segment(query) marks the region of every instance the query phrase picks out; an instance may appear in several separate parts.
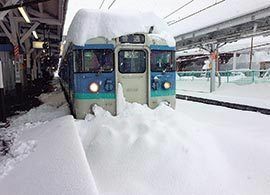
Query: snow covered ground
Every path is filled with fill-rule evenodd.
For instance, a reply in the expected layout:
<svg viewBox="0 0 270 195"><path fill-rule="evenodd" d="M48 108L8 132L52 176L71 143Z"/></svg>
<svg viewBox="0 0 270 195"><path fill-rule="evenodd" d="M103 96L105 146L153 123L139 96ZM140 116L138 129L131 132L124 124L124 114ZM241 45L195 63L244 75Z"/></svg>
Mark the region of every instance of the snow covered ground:
<svg viewBox="0 0 270 195"><path fill-rule="evenodd" d="M10 118L11 126L5 130L0 128L0 137L12 141L11 147L9 153L5 156L0 156L0 194L7 195L11 195L62 194L97 194L97 192L89 166L79 137L75 127L73 117L69 115L69 109L59 85L56 81L55 86L55 91L49 94L42 94L39 98L44 104L25 113Z"/></svg>
<svg viewBox="0 0 270 195"><path fill-rule="evenodd" d="M206 80L204 81L200 80L194 81L177 81L176 92L178 94L186 95L211 99L240 104L270 109L270 101L269 103L270 95L270 83L257 83L246 85L239 85L232 83L224 83L219 87L217 87L215 92L209 93L210 86L210 82Z"/></svg>
<svg viewBox="0 0 270 195"><path fill-rule="evenodd" d="M75 120L70 116L63 116L69 114L66 104L63 100L63 95L58 91L40 97L46 103L14 119L10 130L14 129L16 143L26 143L27 147L18 155L22 157L10 166L9 170L2 166L6 161L0 161L0 194L114 194L121 195L144 194L151 195L168 194L172 195L187 194L199 195L203 194L212 195L220 194L241 195L270 195L270 133L269 129L270 117L258 113L238 111L225 108L184 101L177 100L177 108L174 110L164 105L160 105L157 109L153 110L144 105L123 103L122 111L115 117L98 107L95 107L95 115L88 115L85 120ZM14 156L8 156L11 162L14 161Z"/></svg>
<svg viewBox="0 0 270 195"><path fill-rule="evenodd" d="M267 127L270 121L270 117L255 113L239 111L183 101L177 101L177 107L175 111L166 106L162 105L155 110L136 104L128 104L125 110L118 116L114 117L100 108L96 108L94 116L90 116L84 121L77 121L78 127L90 166L94 176L96 184L100 194L195 194L238 194L248 195L255 194L265 195L270 193L270 171L269 167L270 159L270 133Z"/></svg>

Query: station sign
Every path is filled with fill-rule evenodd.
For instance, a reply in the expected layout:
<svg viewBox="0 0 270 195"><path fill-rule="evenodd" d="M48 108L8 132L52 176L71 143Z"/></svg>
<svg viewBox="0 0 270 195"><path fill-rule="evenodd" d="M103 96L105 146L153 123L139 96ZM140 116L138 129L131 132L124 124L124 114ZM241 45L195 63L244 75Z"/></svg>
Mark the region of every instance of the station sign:
<svg viewBox="0 0 270 195"><path fill-rule="evenodd" d="M120 43L130 43L137 44L141 44L145 43L145 36L142 34L133 34L129 35L121 36L119 39Z"/></svg>

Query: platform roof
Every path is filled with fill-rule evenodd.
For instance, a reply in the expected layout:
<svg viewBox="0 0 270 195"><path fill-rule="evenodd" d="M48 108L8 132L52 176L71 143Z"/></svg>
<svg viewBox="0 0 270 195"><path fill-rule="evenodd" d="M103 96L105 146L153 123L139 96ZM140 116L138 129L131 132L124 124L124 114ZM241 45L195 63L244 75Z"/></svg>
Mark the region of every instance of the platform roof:
<svg viewBox="0 0 270 195"><path fill-rule="evenodd" d="M250 13L233 18L227 20L222 22L218 23L193 31L187 33L181 34L175 37L176 41L177 50L183 50L192 48L197 47L203 47L207 44L219 44L235 42L235 41L246 38L251 37L263 35L266 36L270 35L270 6L263 8Z"/></svg>
<svg viewBox="0 0 270 195"><path fill-rule="evenodd" d="M62 40L63 28L67 7L68 0L49 0L44 2L38 3L34 3L28 6L24 7L30 19L31 23L29 24L27 23L17 9L18 8L0 12L0 35L2 38L4 37L8 38L13 45L19 44L25 52L30 52L28 51L32 49L31 42L35 40L32 34L33 29L37 32L39 39L37 40L45 40L50 42L51 50L55 55L59 54L60 43ZM0 8L10 5L15 5L19 0L0 0Z"/></svg>

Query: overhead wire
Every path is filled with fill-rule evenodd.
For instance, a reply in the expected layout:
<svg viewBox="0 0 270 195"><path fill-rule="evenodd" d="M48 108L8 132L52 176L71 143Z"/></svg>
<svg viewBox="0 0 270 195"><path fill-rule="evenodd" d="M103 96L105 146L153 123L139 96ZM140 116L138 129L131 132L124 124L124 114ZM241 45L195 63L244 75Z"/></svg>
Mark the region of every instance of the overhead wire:
<svg viewBox="0 0 270 195"><path fill-rule="evenodd" d="M116 1L117 0L113 0L113 2L109 5L108 9L110 9Z"/></svg>
<svg viewBox="0 0 270 195"><path fill-rule="evenodd" d="M180 19L168 24L170 26L175 24L179 22L189 18L202 12L215 6L227 0L222 0L220 1L219 1L204 8L191 14L186 16L182 18L180 18Z"/></svg>
<svg viewBox="0 0 270 195"><path fill-rule="evenodd" d="M99 9L101 9L105 1L106 0L102 0L101 5L100 3Z"/></svg>
<svg viewBox="0 0 270 195"><path fill-rule="evenodd" d="M194 1L196 0L190 0L190 1L183 5L178 8L169 14L162 18L165 19L172 15L180 10L184 8L190 4Z"/></svg>

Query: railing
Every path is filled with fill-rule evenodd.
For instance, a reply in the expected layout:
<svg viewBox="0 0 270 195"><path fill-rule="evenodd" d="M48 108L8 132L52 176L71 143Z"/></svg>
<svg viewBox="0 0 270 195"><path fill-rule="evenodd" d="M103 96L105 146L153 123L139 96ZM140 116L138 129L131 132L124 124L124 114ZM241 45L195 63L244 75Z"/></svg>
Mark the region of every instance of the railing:
<svg viewBox="0 0 270 195"><path fill-rule="evenodd" d="M234 83L238 85L246 85L254 83L270 83L270 70L231 70L229 71L219 71L216 76L216 85L217 87L223 84L228 83ZM200 92L209 92L210 90L210 77L211 71L189 71L187 72L177 72L177 84L176 86L177 90L193 91Z"/></svg>

